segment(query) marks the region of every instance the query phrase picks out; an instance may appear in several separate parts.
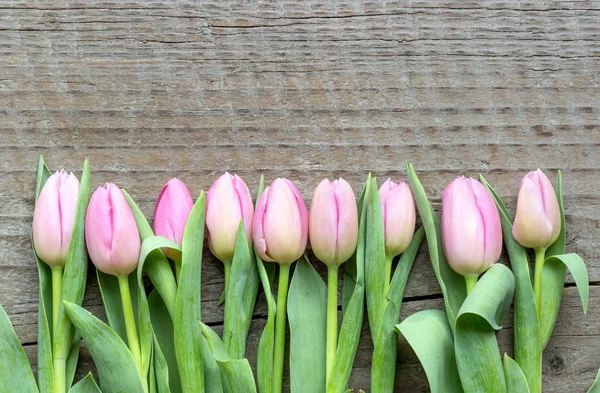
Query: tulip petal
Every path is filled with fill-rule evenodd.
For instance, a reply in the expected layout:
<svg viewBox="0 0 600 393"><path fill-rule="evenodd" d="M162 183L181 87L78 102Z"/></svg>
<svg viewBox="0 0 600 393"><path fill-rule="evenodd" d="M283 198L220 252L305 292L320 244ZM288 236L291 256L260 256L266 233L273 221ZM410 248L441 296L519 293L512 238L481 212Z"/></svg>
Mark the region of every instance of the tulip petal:
<svg viewBox="0 0 600 393"><path fill-rule="evenodd" d="M238 199L239 204L241 208L242 219L248 242L250 243L252 239L252 230L254 211L254 207L251 195L249 190L245 182L238 175L234 175L233 178L234 185Z"/></svg>
<svg viewBox="0 0 600 393"><path fill-rule="evenodd" d="M268 254L264 231L264 218L266 210L266 205L269 197L270 187L266 187L262 192L258 200L253 221L253 239L255 248L262 260L272 262L274 261Z"/></svg>
<svg viewBox="0 0 600 393"><path fill-rule="evenodd" d="M502 248L502 237L500 217L495 203L489 191L479 182L470 178L473 192L476 198L476 203L483 219L484 229L484 265L479 273L481 273L489 268L493 264L499 260Z"/></svg>
<svg viewBox="0 0 600 393"><path fill-rule="evenodd" d="M463 177L454 180L442 193L442 237L445 254L452 269L464 276L478 274L484 260L484 222L476 203L476 199L469 180Z"/></svg>
<svg viewBox="0 0 600 393"><path fill-rule="evenodd" d="M58 172L48 178L40 193L35 207L33 219L33 239L36 252L39 258L51 266L61 265L61 253L60 249L61 241L61 219L59 209L59 198L60 176Z"/></svg>
<svg viewBox="0 0 600 393"><path fill-rule="evenodd" d="M535 248L547 245L552 236L552 226L545 214L542 191L538 183L538 177L532 172L523 178L520 188L517 201L517 210L513 227L513 235L518 242L525 247Z"/></svg>
<svg viewBox="0 0 600 393"><path fill-rule="evenodd" d="M71 173L67 176L65 172L62 177L59 192L59 200L61 220L61 228L62 232L61 237L61 259L65 261L68 253L74 226L79 192L79 180Z"/></svg>
<svg viewBox="0 0 600 393"><path fill-rule="evenodd" d="M545 215L549 221L552 228L551 238L549 242L553 243L557 239L561 229L561 214L559 204L552 186L550 182L544 173L539 168L536 172L538 179L538 183L541 189L543 199Z"/></svg>
<svg viewBox="0 0 600 393"><path fill-rule="evenodd" d="M302 255L304 247L301 246L303 236L301 212L300 212L294 191L287 181L283 179L277 179L271 184L268 203L264 213L263 228L265 237L270 256L275 259L280 263L288 264L292 263Z"/></svg>
<svg viewBox="0 0 600 393"><path fill-rule="evenodd" d="M135 270L137 266L141 248L141 242L134 216L121 190L112 183L109 188L112 213L113 233L111 251L111 261L117 274L122 275L128 274Z"/></svg>
<svg viewBox="0 0 600 393"><path fill-rule="evenodd" d="M328 179L324 179L316 188L313 196L309 218L309 233L312 249L318 259L327 264L333 264L337 263L337 254L338 222L338 206L336 202L335 187Z"/></svg>
<svg viewBox="0 0 600 393"><path fill-rule="evenodd" d="M354 193L349 183L340 178L335 189L335 197L337 204L338 217L337 230L337 262L341 264L349 259L353 254L356 248L358 236L358 214L357 205Z"/></svg>
<svg viewBox="0 0 600 393"><path fill-rule="evenodd" d="M214 182L207 195L206 222L208 233L208 239L209 247L213 254L223 262L228 262L232 261L239 222L243 219L238 196L233 183L233 178L229 173L225 173Z"/></svg>

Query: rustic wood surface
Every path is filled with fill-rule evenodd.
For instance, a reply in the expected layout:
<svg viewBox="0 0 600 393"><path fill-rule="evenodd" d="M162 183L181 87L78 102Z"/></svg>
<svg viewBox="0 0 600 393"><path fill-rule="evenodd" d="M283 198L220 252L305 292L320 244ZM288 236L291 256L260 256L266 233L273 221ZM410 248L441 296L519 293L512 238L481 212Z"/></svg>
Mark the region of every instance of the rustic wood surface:
<svg viewBox="0 0 600 393"><path fill-rule="evenodd" d="M254 191L260 173L269 181L279 176L292 177L309 203L311 192L322 178L343 176L358 191L368 171L381 178L404 179L403 159L411 160L437 209L442 188L455 176L484 174L513 210L520 177L540 166L552 179L559 168L564 174L568 250L583 255L592 283L589 315L583 315L572 279L568 276L559 321L544 356L544 392L586 392L600 364L600 185L600 3L596 1L321 1L243 2L232 1L178 2L32 2L23 0L0 2L0 252L0 303L5 307L30 358L35 363L37 324L37 273L29 241L37 157L43 153L51 169L66 168L79 174L84 157L91 159L93 187L110 181L126 188L150 218L159 189L171 176L181 177L196 195L225 170L239 173ZM419 254L406 291L401 318L422 309L444 307L425 247ZM223 266L207 254L203 269L203 317L218 328L223 310L215 305L223 286ZM428 392L426 378L411 348L401 339L396 391ZM349 385L369 391L371 343L365 329ZM249 356L251 364L267 308L260 298L249 340ZM84 305L96 315L104 316L95 278L90 277ZM498 335L502 351L512 352L512 317ZM80 375L94 366L84 351Z"/></svg>

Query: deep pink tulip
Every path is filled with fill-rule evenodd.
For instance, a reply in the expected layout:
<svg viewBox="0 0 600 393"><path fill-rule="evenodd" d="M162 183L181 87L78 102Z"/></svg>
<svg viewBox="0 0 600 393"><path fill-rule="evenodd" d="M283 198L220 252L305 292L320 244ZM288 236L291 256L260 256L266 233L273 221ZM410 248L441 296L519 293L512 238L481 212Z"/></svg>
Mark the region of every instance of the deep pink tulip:
<svg viewBox="0 0 600 393"><path fill-rule="evenodd" d="M72 173L67 174L63 169L48 178L41 191L35 207L33 219L33 241L36 253L40 259L52 267L64 266L67 257L74 225L79 191L79 181Z"/></svg>
<svg viewBox="0 0 600 393"><path fill-rule="evenodd" d="M471 178L460 177L451 182L442 193L442 232L443 246L448 262L453 270L464 276L476 276L486 271L499 259L502 247L502 235L500 218L494 200L486 188L479 182Z"/></svg>
<svg viewBox="0 0 600 393"><path fill-rule="evenodd" d="M208 234L208 244L211 251L218 259L225 263L230 263L233 258L239 225L242 220L249 245L252 238L252 228L254 213L253 201L247 186L239 176L230 174L226 172L215 181L208 192L206 202L206 223Z"/></svg>
<svg viewBox="0 0 600 393"><path fill-rule="evenodd" d="M561 229L561 214L557 198L553 188L547 177L540 169L530 172L522 179L518 195L517 208L515 219L512 229L513 236L522 246L530 248L546 248L552 244L559 236Z"/></svg>
<svg viewBox="0 0 600 393"><path fill-rule="evenodd" d="M308 214L306 205L294 183L287 179L279 178L264 190L259 199L254 217L253 230L254 245L261 258L266 261L275 261L282 264L291 264L302 256L306 248L308 237Z"/></svg>
<svg viewBox="0 0 600 393"><path fill-rule="evenodd" d="M385 245L386 255L393 257L402 253L407 249L413 237L416 223L416 213L414 200L412 192L408 184L401 182L393 182L388 178L379 189L379 196L381 204L384 223Z"/></svg>
<svg viewBox="0 0 600 393"><path fill-rule="evenodd" d="M184 232L187 221L194 204L189 191L184 183L179 178L173 178L163 187L157 199L155 207L153 224L155 234L166 238L176 243L181 246ZM167 248L163 250L166 256L172 259L176 259L180 258L180 253L172 249Z"/></svg>
<svg viewBox="0 0 600 393"><path fill-rule="evenodd" d="M127 275L136 269L141 247L141 243L137 226L132 212L122 191L115 184L107 183L95 191L91 197L87 212L85 229L88 252L92 261L97 268L104 273L119 276Z"/></svg>
<svg viewBox="0 0 600 393"><path fill-rule="evenodd" d="M327 179L322 181L315 190L312 201L309 219L309 233L312 249L318 259L328 265L340 265L351 257L356 248L358 233L358 217L357 206L353 190L347 182L341 178L332 182Z"/></svg>

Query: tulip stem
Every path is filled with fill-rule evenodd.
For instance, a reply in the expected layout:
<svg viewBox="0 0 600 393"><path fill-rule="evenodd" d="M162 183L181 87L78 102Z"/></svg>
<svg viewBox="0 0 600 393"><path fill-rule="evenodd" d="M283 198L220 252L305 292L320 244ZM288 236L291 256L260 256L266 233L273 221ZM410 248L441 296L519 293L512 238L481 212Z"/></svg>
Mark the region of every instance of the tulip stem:
<svg viewBox="0 0 600 393"><path fill-rule="evenodd" d="M387 305L388 302L387 297L387 293L389 289L391 282L392 264L393 260L393 256L386 255L386 263L385 278L384 289L383 298L384 310Z"/></svg>
<svg viewBox="0 0 600 393"><path fill-rule="evenodd" d="M52 325L54 338L57 334L59 312L62 299L62 290L63 266L56 266L51 268L52 274L52 308L53 323Z"/></svg>
<svg viewBox="0 0 600 393"><path fill-rule="evenodd" d="M534 284L534 291L537 309L538 315L538 320L541 316L541 310L542 306L541 302L542 294L542 279L543 267L545 259L545 254L546 248L535 248L535 261Z"/></svg>
<svg viewBox="0 0 600 393"><path fill-rule="evenodd" d="M328 266L328 280L327 323L326 350L326 380L329 380L332 370L337 347L338 323L338 277L339 265L334 264Z"/></svg>
<svg viewBox="0 0 600 393"><path fill-rule="evenodd" d="M276 313L275 341L274 356L273 383L273 393L282 393L284 353L285 342L286 324L287 292L288 294L290 264L280 264L280 269Z"/></svg>
<svg viewBox="0 0 600 393"><path fill-rule="evenodd" d="M140 374L142 373L142 366L141 353L136 324L131 298L128 275L119 275L118 280L119 286L127 336L128 346L134 358Z"/></svg>
<svg viewBox="0 0 600 393"><path fill-rule="evenodd" d="M478 280L478 275L467 275L469 276L465 276L466 286L467 295L470 294L470 293L476 284Z"/></svg>

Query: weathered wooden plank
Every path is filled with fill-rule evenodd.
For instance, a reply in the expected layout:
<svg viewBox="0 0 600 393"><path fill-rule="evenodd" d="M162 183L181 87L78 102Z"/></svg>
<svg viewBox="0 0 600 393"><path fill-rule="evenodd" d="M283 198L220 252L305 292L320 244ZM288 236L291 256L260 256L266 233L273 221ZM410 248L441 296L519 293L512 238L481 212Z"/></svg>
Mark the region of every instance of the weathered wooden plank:
<svg viewBox="0 0 600 393"><path fill-rule="evenodd" d="M155 195L170 177L179 175L196 195L226 169L239 173L255 190L259 172L269 181L281 175L295 179L307 201L320 178L344 176L358 191L368 171L379 177L404 178L403 159L413 162L437 210L442 188L455 176L483 173L513 210L518 182L526 171L540 167L551 174L560 168L564 173L569 250L583 255L593 282L590 317L582 317L573 288L566 288L564 306L546 357L545 392L584 391L600 363L597 347L599 321L594 320L600 280L598 195L600 191L600 110L598 98L600 94L600 5L595 1L372 1L191 2L74 2L62 1L0 1L0 206L0 303L5 306L29 355L34 357L36 336L37 276L29 243L35 171L38 154L44 154L52 168L63 166L78 173L83 157L91 160L93 187L109 180L127 188L146 214L151 217ZM407 288L403 317L424 307L440 307L439 290L425 251L421 249ZM215 304L223 285L221 265L207 254L203 274L204 318L218 329L223 313ZM397 388L414 392L427 391L425 378L415 357L402 341ZM363 337L351 386L368 388L371 343ZM85 306L102 317L102 307L95 280L90 276ZM255 346L263 322L264 303L260 300L249 340ZM511 321L499 335L502 349L510 351ZM85 354L82 372L93 367Z"/></svg>

